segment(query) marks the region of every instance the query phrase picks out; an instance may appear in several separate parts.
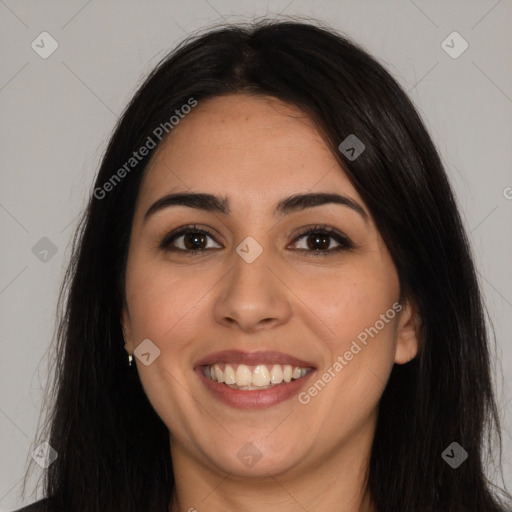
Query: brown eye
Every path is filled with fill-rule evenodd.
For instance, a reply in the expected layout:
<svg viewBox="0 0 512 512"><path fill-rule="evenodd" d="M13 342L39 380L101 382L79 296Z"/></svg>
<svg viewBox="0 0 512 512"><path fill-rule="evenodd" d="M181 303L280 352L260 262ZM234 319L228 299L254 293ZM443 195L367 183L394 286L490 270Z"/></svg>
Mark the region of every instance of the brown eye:
<svg viewBox="0 0 512 512"><path fill-rule="evenodd" d="M312 250L329 250L330 242L332 238L330 235L320 234L314 234L308 235L306 239L308 248Z"/></svg>
<svg viewBox="0 0 512 512"><path fill-rule="evenodd" d="M302 233L295 239L294 246L299 244L296 242L304 239L305 243L305 247L295 247L295 249L319 255L325 255L343 250L354 249L354 244L346 236L333 228L325 226L317 226ZM331 245L334 240L335 246Z"/></svg>
<svg viewBox="0 0 512 512"><path fill-rule="evenodd" d="M183 236L183 243L186 248L190 250L204 249L206 237L203 233L198 233L190 232L181 236Z"/></svg>
<svg viewBox="0 0 512 512"><path fill-rule="evenodd" d="M198 252L204 252L212 248L207 247L208 238L215 240L210 232L204 229L198 228L194 226L187 226L178 229L178 230L171 233L164 238L160 245L161 248L171 251ZM215 248L221 248L218 244Z"/></svg>
<svg viewBox="0 0 512 512"><path fill-rule="evenodd" d="M353 249L355 247L351 240L336 229L326 226L315 226L300 234L295 240L293 244L293 249L301 251L308 255L315 256L325 256L343 250ZM212 234L206 229L198 228L195 226L185 226L178 229L167 235L162 241L160 245L161 248L168 251L182 252L196 254L204 253L212 249L216 249L223 248L216 241ZM208 247L208 239L214 240L216 246L212 247ZM305 241L305 247L296 247L302 239Z"/></svg>

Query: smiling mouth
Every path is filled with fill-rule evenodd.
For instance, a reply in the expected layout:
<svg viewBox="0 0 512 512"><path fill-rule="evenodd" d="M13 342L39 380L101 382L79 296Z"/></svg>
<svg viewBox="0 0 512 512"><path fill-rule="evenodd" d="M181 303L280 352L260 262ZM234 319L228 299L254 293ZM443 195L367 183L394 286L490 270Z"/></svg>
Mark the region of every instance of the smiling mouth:
<svg viewBox="0 0 512 512"><path fill-rule="evenodd" d="M224 384L232 389L244 391L271 389L284 383L288 383L302 378L314 369L310 367L301 367L289 365L274 364L272 365L264 364L254 365L223 363L218 363L210 365L203 365L203 373L205 377L212 381Z"/></svg>

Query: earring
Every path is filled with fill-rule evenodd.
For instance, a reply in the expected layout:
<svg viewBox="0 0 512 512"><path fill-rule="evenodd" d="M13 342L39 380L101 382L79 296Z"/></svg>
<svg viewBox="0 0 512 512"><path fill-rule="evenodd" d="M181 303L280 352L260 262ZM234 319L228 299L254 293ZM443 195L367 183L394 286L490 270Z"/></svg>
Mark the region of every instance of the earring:
<svg viewBox="0 0 512 512"><path fill-rule="evenodd" d="M131 368L133 365L133 356L130 354L128 354L128 366ZM125 341L124 345L125 351L126 349L126 343ZM124 338L123 336L123 340L124 342Z"/></svg>

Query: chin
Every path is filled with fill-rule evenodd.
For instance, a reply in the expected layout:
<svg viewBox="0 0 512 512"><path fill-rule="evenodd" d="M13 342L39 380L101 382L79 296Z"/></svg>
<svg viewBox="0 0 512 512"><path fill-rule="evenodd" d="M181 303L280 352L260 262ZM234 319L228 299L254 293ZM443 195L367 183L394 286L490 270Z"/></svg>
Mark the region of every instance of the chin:
<svg viewBox="0 0 512 512"><path fill-rule="evenodd" d="M301 451L297 452L297 442L288 437L287 439L281 438L269 442L262 434L260 442L256 436L252 442L248 436L245 440L239 438L235 441L229 440L225 450L212 452L211 446L205 454L211 464L219 471L243 478L250 477L265 478L271 475L275 476L286 473L296 468L299 462L303 458L305 447L301 446Z"/></svg>

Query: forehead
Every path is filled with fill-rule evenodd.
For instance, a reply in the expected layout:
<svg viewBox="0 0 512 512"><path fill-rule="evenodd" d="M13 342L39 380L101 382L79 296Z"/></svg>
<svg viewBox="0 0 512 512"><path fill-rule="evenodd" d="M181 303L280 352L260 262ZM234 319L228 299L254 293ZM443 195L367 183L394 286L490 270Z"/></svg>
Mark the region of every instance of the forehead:
<svg viewBox="0 0 512 512"><path fill-rule="evenodd" d="M256 202L274 204L284 195L319 190L332 190L349 194L355 199L359 197L344 171L310 118L298 108L268 96L250 96L237 94L199 101L198 105L174 127L169 137L160 145L147 168L139 196L140 203L147 204L165 193L192 190L231 196L234 208L251 205Z"/></svg>

